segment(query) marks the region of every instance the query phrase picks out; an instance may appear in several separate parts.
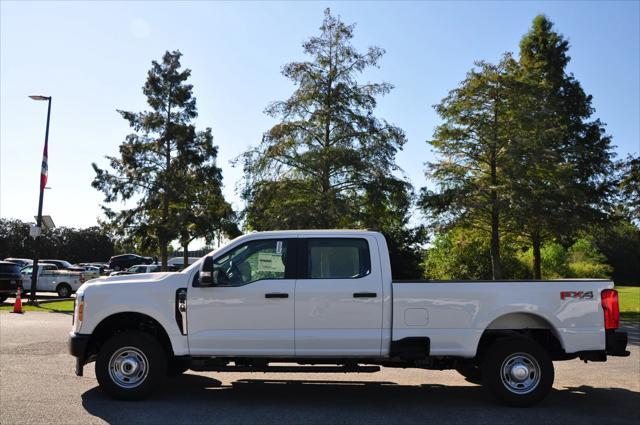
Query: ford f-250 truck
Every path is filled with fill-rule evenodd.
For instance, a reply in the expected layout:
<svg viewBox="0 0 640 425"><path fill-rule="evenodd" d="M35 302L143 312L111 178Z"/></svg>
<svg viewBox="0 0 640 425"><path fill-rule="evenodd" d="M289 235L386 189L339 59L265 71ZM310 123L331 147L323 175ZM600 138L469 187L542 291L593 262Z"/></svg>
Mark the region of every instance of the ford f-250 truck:
<svg viewBox="0 0 640 425"><path fill-rule="evenodd" d="M619 322L618 296L611 282L604 280L512 281L459 282L451 281L393 281L386 241L380 233L366 231L284 231L247 234L236 239L181 272L128 275L91 280L78 290L69 348L76 361L76 374L82 376L84 364L95 361L95 372L101 388L116 399L140 399L158 388L167 374L179 374L188 369L199 371L284 371L312 369L363 372L379 370L379 366L426 369L456 369L472 381L480 382L505 403L523 407L542 400L552 388L554 370L552 361L578 358L588 361L605 361L608 356L626 356L627 335L617 330Z"/></svg>

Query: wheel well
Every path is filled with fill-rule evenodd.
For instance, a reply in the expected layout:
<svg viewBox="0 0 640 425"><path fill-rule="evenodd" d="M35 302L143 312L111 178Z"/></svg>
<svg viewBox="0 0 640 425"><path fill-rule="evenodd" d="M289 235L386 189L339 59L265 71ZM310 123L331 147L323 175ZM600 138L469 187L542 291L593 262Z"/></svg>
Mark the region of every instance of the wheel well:
<svg viewBox="0 0 640 425"><path fill-rule="evenodd" d="M124 312L112 315L102 320L94 330L89 341L85 355L85 361L90 361L94 360L101 347L109 338L118 333L129 330L138 330L149 334L155 337L164 349L168 356L172 356L173 352L170 340L167 333L159 322L150 316L141 313L133 312Z"/></svg>
<svg viewBox="0 0 640 425"><path fill-rule="evenodd" d="M511 313L502 316L494 320L483 333L480 339L476 355L476 359L481 361L482 357L488 348L498 339L513 336L524 336L532 339L538 343L550 356L554 360L559 360L566 359L567 355L552 325L545 319L534 314L526 313Z"/></svg>
<svg viewBox="0 0 640 425"><path fill-rule="evenodd" d="M57 292L58 288L64 285L70 288L71 288L71 285L66 282L61 282L56 285L56 290Z"/></svg>

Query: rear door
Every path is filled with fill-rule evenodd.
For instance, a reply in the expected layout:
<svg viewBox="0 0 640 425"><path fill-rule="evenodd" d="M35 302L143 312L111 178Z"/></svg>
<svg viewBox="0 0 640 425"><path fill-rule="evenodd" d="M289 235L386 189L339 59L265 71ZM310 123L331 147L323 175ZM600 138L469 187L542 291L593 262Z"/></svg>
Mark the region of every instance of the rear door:
<svg viewBox="0 0 640 425"><path fill-rule="evenodd" d="M295 290L295 352L297 356L380 356L381 350L382 306L382 284L380 264L377 254L372 259L372 253L377 253L376 241L370 237L348 237L312 238L300 238L300 245L298 266L300 270Z"/></svg>

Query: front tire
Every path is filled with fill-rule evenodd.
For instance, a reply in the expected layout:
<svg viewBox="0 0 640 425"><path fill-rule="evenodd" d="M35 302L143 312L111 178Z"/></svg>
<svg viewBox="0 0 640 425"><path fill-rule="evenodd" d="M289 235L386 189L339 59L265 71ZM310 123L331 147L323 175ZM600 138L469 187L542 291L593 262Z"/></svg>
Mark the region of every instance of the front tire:
<svg viewBox="0 0 640 425"><path fill-rule="evenodd" d="M99 352L95 367L96 376L101 388L111 397L122 400L139 400L147 397L164 383L167 372L167 354L155 338L148 334L137 331L126 331L115 335L106 342Z"/></svg>
<svg viewBox="0 0 640 425"><path fill-rule="evenodd" d="M541 346L531 339L523 337L510 337L497 340L486 352L481 369L483 384L499 399L509 405L516 407L526 407L538 403L546 397L552 388L554 377L554 369L552 361L546 352Z"/></svg>

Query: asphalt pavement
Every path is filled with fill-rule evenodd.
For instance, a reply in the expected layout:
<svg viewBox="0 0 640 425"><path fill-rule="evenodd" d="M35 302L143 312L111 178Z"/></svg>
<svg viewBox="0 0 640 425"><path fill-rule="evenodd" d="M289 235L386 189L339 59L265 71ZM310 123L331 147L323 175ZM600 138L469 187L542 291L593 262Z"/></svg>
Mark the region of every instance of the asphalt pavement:
<svg viewBox="0 0 640 425"><path fill-rule="evenodd" d="M106 397L97 386L92 364L85 366L85 377L75 377L74 358L67 354L67 337L71 324L71 316L67 314L33 312L17 315L2 311L0 315L0 424L199 424L203 423L328 424L401 424L405 423L490 424L640 424L640 329L638 324L624 324L633 334L630 358L610 358L609 362L585 364L578 360L556 363L556 378L553 391L542 403L532 408L520 409L501 406L481 387L467 382L454 371L426 371L411 369L384 369L380 372L356 374L328 373L220 373L188 372L182 376L168 380L166 387L151 399L139 402L114 401Z"/></svg>

